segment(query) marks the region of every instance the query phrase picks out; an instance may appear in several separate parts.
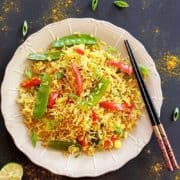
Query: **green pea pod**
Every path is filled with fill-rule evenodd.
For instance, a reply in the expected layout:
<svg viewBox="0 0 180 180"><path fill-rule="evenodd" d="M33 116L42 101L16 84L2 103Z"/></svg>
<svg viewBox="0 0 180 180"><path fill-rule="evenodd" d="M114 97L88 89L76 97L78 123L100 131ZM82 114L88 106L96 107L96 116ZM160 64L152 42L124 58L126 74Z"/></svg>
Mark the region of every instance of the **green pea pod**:
<svg viewBox="0 0 180 180"><path fill-rule="evenodd" d="M72 142L64 141L52 140L54 141L49 141L48 146L49 147L54 149L59 150L67 151L70 146L73 146L80 147L80 145L76 143Z"/></svg>
<svg viewBox="0 0 180 180"><path fill-rule="evenodd" d="M57 60L61 57L62 53L61 51L53 51L55 52L41 53L33 53L29 54L28 58L29 60L40 61L45 61L49 60L49 61L53 60Z"/></svg>
<svg viewBox="0 0 180 180"><path fill-rule="evenodd" d="M35 105L34 109L33 116L35 119L41 118L45 113L47 108L48 101L50 89L51 78L49 74L44 74L41 80L41 83L39 88L38 89L37 95L35 101Z"/></svg>
<svg viewBox="0 0 180 180"><path fill-rule="evenodd" d="M97 42L96 38L91 36L87 34L71 34L73 35L66 36L62 38L56 40L52 43L52 47L59 48L66 46L69 46L81 44L93 45L97 43Z"/></svg>
<svg viewBox="0 0 180 180"><path fill-rule="evenodd" d="M80 102L80 106L81 106L83 110L87 110L88 108L93 106L99 103L99 102L106 92L107 88L108 89L110 82L110 80L108 79L102 79L97 85L90 93L86 100L84 100Z"/></svg>

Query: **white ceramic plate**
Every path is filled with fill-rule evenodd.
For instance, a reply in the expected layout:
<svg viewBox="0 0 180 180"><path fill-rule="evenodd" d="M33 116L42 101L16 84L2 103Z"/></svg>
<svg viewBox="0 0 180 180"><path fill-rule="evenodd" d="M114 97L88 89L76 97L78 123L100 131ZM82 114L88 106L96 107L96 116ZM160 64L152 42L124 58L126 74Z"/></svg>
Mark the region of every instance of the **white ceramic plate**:
<svg viewBox="0 0 180 180"><path fill-rule="evenodd" d="M138 62L150 68L151 74L146 83L158 113L160 113L162 102L162 95L160 79L159 75L155 67L155 65L152 59L145 49L143 45L125 30L107 22L88 18L78 19L68 19L46 26L39 31L30 36L16 51L13 57L7 67L2 85L1 93L2 101L1 103L2 113L4 117L6 127L14 140L16 146L36 164L41 166L57 174L74 177L93 176L97 176L120 168L130 160L138 155L146 144L149 142L152 132L151 125L147 114L145 111L139 120L137 126L124 142L122 148L119 150L114 150L106 152L100 152L92 156L87 156L83 155L77 158L70 155L66 157L60 152L47 149L38 144L36 148L33 148L26 128L22 121L23 118L16 103L16 99L18 92L18 87L22 78L24 69L27 62L26 58L30 52L35 52L39 50L46 50L52 41L59 37L68 35L74 32L87 33L91 34L113 46L119 49L122 54L122 57L127 57L127 53L124 45L123 40L128 39Z"/></svg>

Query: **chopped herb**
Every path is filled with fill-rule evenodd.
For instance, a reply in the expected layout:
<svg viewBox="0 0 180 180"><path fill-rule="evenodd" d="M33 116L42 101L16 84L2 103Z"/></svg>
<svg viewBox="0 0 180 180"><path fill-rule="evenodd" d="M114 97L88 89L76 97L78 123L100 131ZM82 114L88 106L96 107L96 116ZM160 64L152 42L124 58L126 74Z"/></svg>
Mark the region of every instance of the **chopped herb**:
<svg viewBox="0 0 180 180"><path fill-rule="evenodd" d="M97 8L99 1L100 0L92 0L92 9L94 12Z"/></svg>
<svg viewBox="0 0 180 180"><path fill-rule="evenodd" d="M176 107L173 112L173 121L176 121L180 118L180 114L179 109L180 108Z"/></svg>
<svg viewBox="0 0 180 180"><path fill-rule="evenodd" d="M37 133L34 131L32 131L31 140L33 147L37 147L36 146L38 139Z"/></svg>
<svg viewBox="0 0 180 180"><path fill-rule="evenodd" d="M106 52L111 53L116 53L117 51L114 47L110 46L108 48L107 46Z"/></svg>
<svg viewBox="0 0 180 180"><path fill-rule="evenodd" d="M24 38L27 34L28 32L28 24L26 20L25 20L22 27L22 34Z"/></svg>
<svg viewBox="0 0 180 180"><path fill-rule="evenodd" d="M140 72L143 76L143 77L147 78L145 77L149 77L150 71L148 68L142 65L137 66L139 67Z"/></svg>
<svg viewBox="0 0 180 180"><path fill-rule="evenodd" d="M63 75L61 72L60 72L58 72L54 75L57 77L55 78L59 80L62 79Z"/></svg>
<svg viewBox="0 0 180 180"><path fill-rule="evenodd" d="M119 126L115 126L114 132L118 135L121 135L122 133L123 132L121 127Z"/></svg>
<svg viewBox="0 0 180 180"><path fill-rule="evenodd" d="M129 7L129 5L126 1L120 0L116 0L118 1L114 1L114 3L117 7L121 8L125 8Z"/></svg>
<svg viewBox="0 0 180 180"><path fill-rule="evenodd" d="M29 67L26 67L24 71L24 74L26 78L31 79L33 75L32 72Z"/></svg>

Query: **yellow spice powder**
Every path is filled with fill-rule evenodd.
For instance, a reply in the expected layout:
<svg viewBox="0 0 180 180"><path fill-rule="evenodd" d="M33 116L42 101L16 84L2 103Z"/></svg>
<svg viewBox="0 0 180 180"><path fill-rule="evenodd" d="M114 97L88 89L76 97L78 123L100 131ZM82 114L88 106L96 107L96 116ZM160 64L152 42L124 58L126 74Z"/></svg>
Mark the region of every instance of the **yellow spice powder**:
<svg viewBox="0 0 180 180"><path fill-rule="evenodd" d="M150 175L152 175L158 177L160 176L163 169L163 167L162 163L157 162L151 166L149 171Z"/></svg>
<svg viewBox="0 0 180 180"><path fill-rule="evenodd" d="M158 60L157 64L157 68L160 72L161 73L166 77L179 78L180 78L180 55L176 55L168 53L165 53L163 57L162 58Z"/></svg>

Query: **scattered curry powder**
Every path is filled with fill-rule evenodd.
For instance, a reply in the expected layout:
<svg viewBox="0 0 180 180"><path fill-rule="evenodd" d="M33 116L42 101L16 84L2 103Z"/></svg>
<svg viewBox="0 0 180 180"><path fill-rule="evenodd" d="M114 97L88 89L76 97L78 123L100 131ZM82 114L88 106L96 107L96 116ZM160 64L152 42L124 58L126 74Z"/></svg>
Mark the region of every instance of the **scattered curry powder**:
<svg viewBox="0 0 180 180"><path fill-rule="evenodd" d="M157 67L160 72L161 73L166 77L176 78L180 78L180 55L174 55L169 53L165 53L163 57L159 60L158 59L157 66Z"/></svg>
<svg viewBox="0 0 180 180"><path fill-rule="evenodd" d="M157 176L155 177L160 177L161 173L163 169L163 165L161 163L157 162L151 166L149 171L150 175Z"/></svg>
<svg viewBox="0 0 180 180"><path fill-rule="evenodd" d="M7 32L8 30L8 25L7 18L9 14L16 14L20 12L20 5L18 0L3 0L2 4L1 2L0 11L0 32Z"/></svg>
<svg viewBox="0 0 180 180"><path fill-rule="evenodd" d="M53 0L49 1L49 6L48 8L50 9L46 9L46 11L39 20L38 22L42 24L43 25L44 25L48 24L52 22L56 22L66 18L70 17L70 11L71 13L75 12L79 12L80 11L78 7L73 7L73 0L60 0L62 1L56 0Z"/></svg>

